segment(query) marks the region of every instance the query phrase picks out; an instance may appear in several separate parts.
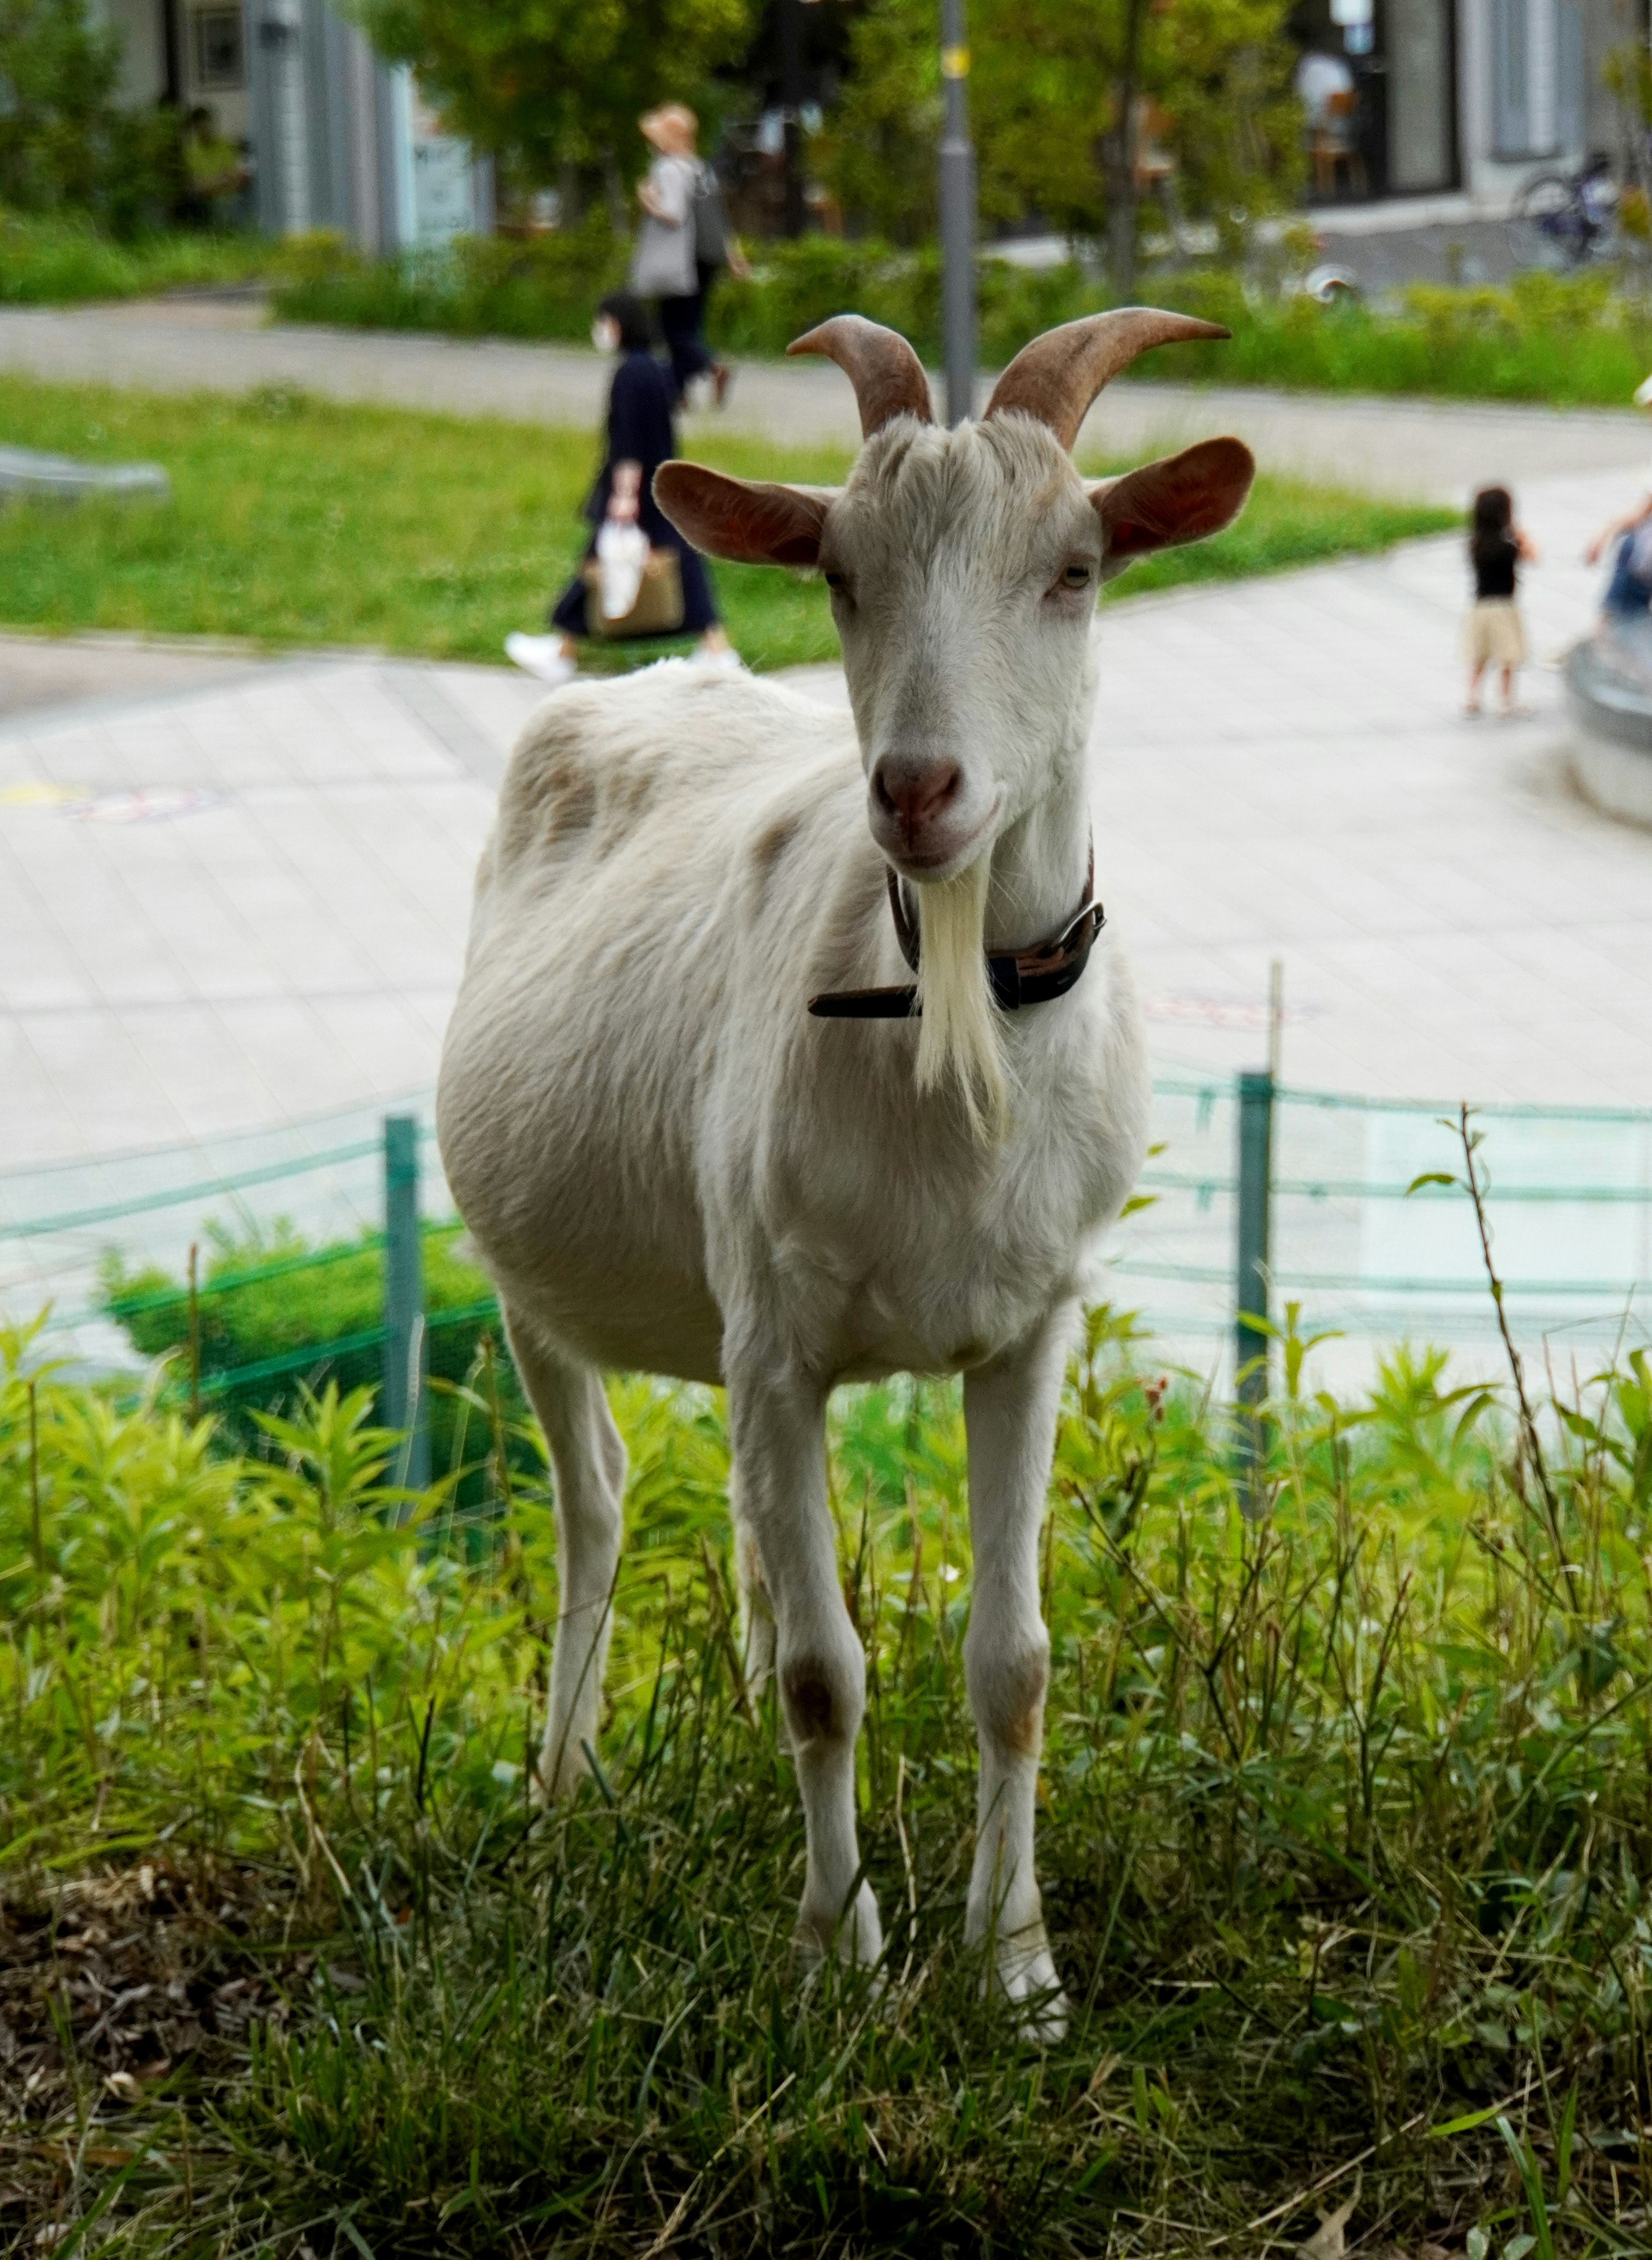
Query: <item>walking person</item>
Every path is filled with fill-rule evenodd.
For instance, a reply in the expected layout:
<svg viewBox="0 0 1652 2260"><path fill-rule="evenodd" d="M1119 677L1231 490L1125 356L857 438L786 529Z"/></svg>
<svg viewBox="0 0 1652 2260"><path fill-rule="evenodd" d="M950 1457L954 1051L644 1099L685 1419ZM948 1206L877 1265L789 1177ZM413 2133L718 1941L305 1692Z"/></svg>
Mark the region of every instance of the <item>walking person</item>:
<svg viewBox="0 0 1652 2260"><path fill-rule="evenodd" d="M550 685L572 681L583 638L697 636L701 659L731 671L741 666L721 625L704 563L662 513L652 494L654 472L676 454L672 379L653 354L647 313L634 293L616 291L602 300L592 328L592 344L619 357L610 392L604 463L583 511L593 529L579 569L550 613L551 634L513 633L505 638L505 654L518 666ZM631 590L633 626L613 597L615 585Z"/></svg>
<svg viewBox="0 0 1652 2260"><path fill-rule="evenodd" d="M1488 668L1502 672L1502 713L1508 718L1525 712L1516 703L1516 675L1527 655L1524 626L1516 597L1519 565L1538 561L1535 547L1514 522L1513 501L1506 489L1491 486L1479 491L1473 499L1469 552L1476 593L1465 624L1464 654L1470 670L1464 712L1470 719L1481 715L1481 683Z"/></svg>
<svg viewBox="0 0 1652 2260"><path fill-rule="evenodd" d="M1608 547L1616 545L1611 575L1601 604L1606 623L1620 625L1646 616L1652 608L1652 484L1651 481L1634 508L1611 523L1592 540L1584 553L1584 563L1595 565ZM1635 406L1652 411L1652 376L1648 376L1633 396Z"/></svg>
<svg viewBox="0 0 1652 2260"><path fill-rule="evenodd" d="M655 299L679 402L696 376L709 375L716 404L723 405L733 373L706 346L702 333L708 291L724 265L741 276L750 273L740 245L728 231L716 174L697 156L697 118L685 104L668 104L648 112L639 122L642 134L657 153L637 191L644 216L631 267L630 287L639 297Z"/></svg>

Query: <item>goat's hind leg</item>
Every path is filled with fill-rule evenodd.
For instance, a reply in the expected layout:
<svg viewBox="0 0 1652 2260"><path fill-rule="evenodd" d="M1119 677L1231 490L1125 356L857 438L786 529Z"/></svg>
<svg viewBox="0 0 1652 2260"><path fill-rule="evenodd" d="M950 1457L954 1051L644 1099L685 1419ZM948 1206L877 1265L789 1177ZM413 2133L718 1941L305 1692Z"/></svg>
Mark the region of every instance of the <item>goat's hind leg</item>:
<svg viewBox="0 0 1652 2260"><path fill-rule="evenodd" d="M550 1799L567 1795L590 1770L587 1749L596 1749L605 1655L611 1625L611 1598L621 1541L626 1457L597 1370L547 1342L528 1320L507 1313L507 1329L518 1372L546 1434L554 1472L559 1605L552 1662L547 1721L537 1770L539 1793Z"/></svg>

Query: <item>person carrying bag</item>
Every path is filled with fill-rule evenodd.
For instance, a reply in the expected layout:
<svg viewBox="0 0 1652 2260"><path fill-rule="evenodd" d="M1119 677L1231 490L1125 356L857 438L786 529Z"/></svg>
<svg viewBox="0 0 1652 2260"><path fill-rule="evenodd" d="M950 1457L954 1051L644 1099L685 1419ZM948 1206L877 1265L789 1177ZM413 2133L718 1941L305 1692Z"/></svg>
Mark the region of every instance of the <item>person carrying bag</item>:
<svg viewBox="0 0 1652 2260"><path fill-rule="evenodd" d="M741 665L721 625L704 562L665 518L653 497L653 479L660 465L676 455L671 378L653 354L647 315L637 296L619 291L603 298L592 329L593 344L619 356L610 395L604 464L583 510L593 530L578 571L550 612L550 634L513 633L505 639L505 653L518 666L555 686L574 679L579 641L697 635L703 661L734 669Z"/></svg>
<svg viewBox="0 0 1652 2260"><path fill-rule="evenodd" d="M661 329L669 355L679 403L695 376L710 375L716 405L723 405L733 373L707 347L702 334L707 291L724 267L743 277L750 273L740 245L729 230L716 173L697 156L697 118L685 105L669 103L641 118L639 128L656 154L637 192L643 219L633 255L629 287L638 297L657 300Z"/></svg>

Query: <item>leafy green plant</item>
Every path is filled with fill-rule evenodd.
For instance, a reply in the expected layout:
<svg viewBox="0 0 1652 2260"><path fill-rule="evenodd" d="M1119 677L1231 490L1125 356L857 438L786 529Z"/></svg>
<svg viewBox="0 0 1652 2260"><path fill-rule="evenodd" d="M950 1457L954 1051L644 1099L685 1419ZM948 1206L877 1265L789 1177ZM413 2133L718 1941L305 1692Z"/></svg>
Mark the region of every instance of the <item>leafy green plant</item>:
<svg viewBox="0 0 1652 2260"><path fill-rule="evenodd" d="M1069 1384L1042 1558L1053 1659L1040 1842L1047 1911L1076 2014L1059 2048L1028 2049L987 2001L958 1937L974 1792L961 1646L970 1591L968 1510L955 1386L843 1391L830 1440L845 1596L869 1653L864 1839L890 1940L877 1985L830 1968L805 1985L788 1951L803 1836L769 1695L752 1709L738 1687L726 1551L726 1441L712 1394L610 1384L633 1469L600 1775L570 1806L538 1814L525 1795L556 1602L550 1494L530 1422L507 1440L483 1371L466 1382L481 1495L401 1495L366 1391L300 1393L240 1458L166 1392L128 1402L63 1381L18 1337L0 1345L0 2002L17 2045L0 2064L0 2156L27 2225L89 2221L127 2254L335 2249L398 2255L898 2250L1196 2253L1309 2236L1318 2192L1401 2242L1543 2254L1644 2251L1645 2157L1652 1649L1641 1453L1644 1360L1536 1406L1552 1514L1521 1455L1518 1412L1427 1352L1396 1354L1354 1402L1288 1386L1266 1406L1263 1517L1242 1512L1234 1419L1118 1312L1095 1312ZM190 1955L242 1972L196 2010ZM1580 1669L1591 1627L1606 1622L1612 1654Z"/></svg>

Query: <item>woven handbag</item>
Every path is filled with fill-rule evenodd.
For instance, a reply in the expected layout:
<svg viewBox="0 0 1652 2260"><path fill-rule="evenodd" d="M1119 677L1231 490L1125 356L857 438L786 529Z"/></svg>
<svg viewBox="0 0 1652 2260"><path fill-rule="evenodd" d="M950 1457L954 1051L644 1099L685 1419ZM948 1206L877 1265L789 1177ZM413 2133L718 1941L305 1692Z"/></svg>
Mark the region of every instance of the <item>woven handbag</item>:
<svg viewBox="0 0 1652 2260"><path fill-rule="evenodd" d="M593 558L581 569L585 586L587 633L591 638L607 640L672 636L681 632L685 612L678 555L674 549L651 548L645 565L637 597L630 612L612 620L604 615L601 603L600 569Z"/></svg>

